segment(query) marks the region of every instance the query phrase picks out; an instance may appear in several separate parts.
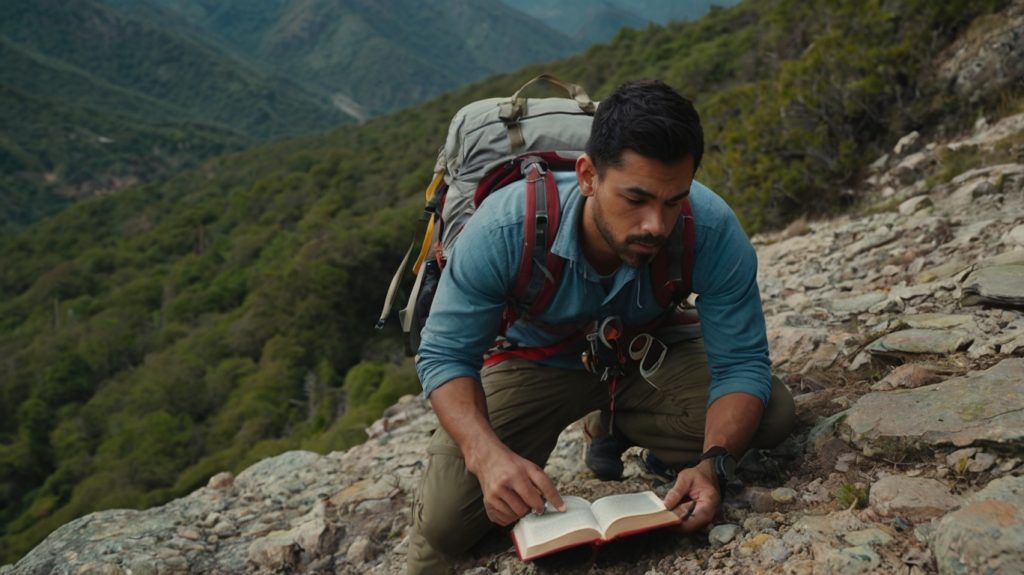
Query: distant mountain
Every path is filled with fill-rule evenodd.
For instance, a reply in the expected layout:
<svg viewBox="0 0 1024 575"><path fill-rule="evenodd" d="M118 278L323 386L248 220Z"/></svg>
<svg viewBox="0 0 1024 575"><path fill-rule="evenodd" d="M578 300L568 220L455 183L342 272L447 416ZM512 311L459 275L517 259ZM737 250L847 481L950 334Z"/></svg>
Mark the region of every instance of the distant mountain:
<svg viewBox="0 0 1024 575"><path fill-rule="evenodd" d="M670 22L694 20L705 14L714 6L733 6L738 0L569 0L555 2L544 0L504 0L506 4L527 14L579 41L589 44L608 41L622 28L642 28L651 23L664 25Z"/></svg>
<svg viewBox="0 0 1024 575"><path fill-rule="evenodd" d="M372 115L410 106L485 76L563 57L583 49L587 44L572 39L497 0L439 0L425 3L415 0L308 0L303 2L269 1L257 4L247 0L105 0L126 14L149 18L163 10L191 24L237 56L262 63L307 85L330 94L337 104Z"/></svg>
<svg viewBox="0 0 1024 575"><path fill-rule="evenodd" d="M213 47L137 19L127 18L95 0L8 0L0 5L0 117L3 121L0 136L0 226L29 223L56 210L76 198L108 192L161 177L215 155L267 139L291 136L331 128L354 120L328 99L280 76L269 75Z"/></svg>
<svg viewBox="0 0 1024 575"><path fill-rule="evenodd" d="M164 103L161 107L148 106L138 115L145 120L189 120L220 125L246 136L261 139L301 134L341 123L349 119L324 99L281 77L270 77L238 59L188 38L164 30L150 22L123 16L97 0L6 0L0 8L0 32L10 44L36 56L35 64L94 77L91 83L103 83L123 89L125 96L112 104L105 99L82 93L77 84L47 84L33 81L34 70L26 69L18 75L4 71L4 82L39 95L54 96L74 104L86 104L122 113L120 105L127 96L147 98Z"/></svg>

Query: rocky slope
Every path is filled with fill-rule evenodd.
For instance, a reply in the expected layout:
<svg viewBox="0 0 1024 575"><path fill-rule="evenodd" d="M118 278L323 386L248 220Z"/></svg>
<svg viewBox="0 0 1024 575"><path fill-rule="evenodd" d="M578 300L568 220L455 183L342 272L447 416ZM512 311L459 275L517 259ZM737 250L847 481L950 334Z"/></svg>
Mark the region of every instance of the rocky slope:
<svg viewBox="0 0 1024 575"><path fill-rule="evenodd" d="M603 547L593 560L588 552L570 552L529 565L518 562L506 534L494 532L458 567L470 573L598 572L605 573L928 573L1024 573L1024 231L1024 113L991 122L980 120L971 132L939 141L911 133L872 166L858 214L821 222L799 222L784 232L756 237L774 366L796 395L800 425L794 437L774 452L749 454L741 464L741 480L712 530L690 538L659 531ZM0 573L136 573L277 572L402 573L411 501L424 461L425 446L438 422L421 398L406 397L368 430L372 439L356 448L323 456L294 451L258 463L238 475L219 474L199 491L158 508L99 512L64 525L17 564L0 568ZM574 425L564 432L547 468L563 493L593 497L615 492L661 487L640 472L631 453L624 482L603 483L591 477L582 464L583 435ZM1005 62L996 50L957 51L949 58L962 60L948 76L959 84Z"/></svg>

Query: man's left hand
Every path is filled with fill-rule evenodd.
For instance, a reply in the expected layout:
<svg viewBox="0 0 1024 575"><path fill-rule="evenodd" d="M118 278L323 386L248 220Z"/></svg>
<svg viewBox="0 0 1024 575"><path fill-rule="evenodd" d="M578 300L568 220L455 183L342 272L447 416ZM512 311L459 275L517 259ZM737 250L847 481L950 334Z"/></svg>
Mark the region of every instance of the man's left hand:
<svg viewBox="0 0 1024 575"><path fill-rule="evenodd" d="M701 462L698 466L685 469L679 472L675 484L665 497L664 501L666 508L670 509L682 519L681 527L684 532L691 533L710 523L713 519L723 498L718 490L718 481L709 459Z"/></svg>

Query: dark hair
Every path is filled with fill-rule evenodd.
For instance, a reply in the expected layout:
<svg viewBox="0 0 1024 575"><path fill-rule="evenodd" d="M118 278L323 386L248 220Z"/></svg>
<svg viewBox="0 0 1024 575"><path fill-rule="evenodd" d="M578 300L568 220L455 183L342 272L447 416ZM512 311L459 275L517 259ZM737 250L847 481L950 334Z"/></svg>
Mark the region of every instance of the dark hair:
<svg viewBox="0 0 1024 575"><path fill-rule="evenodd" d="M630 81L620 86L607 98L600 102L594 118L591 133L586 146L586 152L600 175L609 166L621 165L624 150L630 150L647 158L655 159L667 164L672 164L689 156L694 158L694 171L699 167L704 151L704 138L699 116L692 103L666 84L657 80Z"/></svg>

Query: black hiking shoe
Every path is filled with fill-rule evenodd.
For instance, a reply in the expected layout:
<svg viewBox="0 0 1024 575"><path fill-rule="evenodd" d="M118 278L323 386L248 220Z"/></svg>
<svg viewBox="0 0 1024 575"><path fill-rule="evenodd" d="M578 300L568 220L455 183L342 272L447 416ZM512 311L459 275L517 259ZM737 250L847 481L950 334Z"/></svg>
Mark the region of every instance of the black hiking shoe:
<svg viewBox="0 0 1024 575"><path fill-rule="evenodd" d="M637 457L638 463L641 469L646 473L654 476L668 483L674 483L677 476L677 471L663 462L649 450L645 450L642 454Z"/></svg>
<svg viewBox="0 0 1024 575"><path fill-rule="evenodd" d="M628 444L610 435L604 435L592 439L586 454L585 463L598 479L603 481L618 480L622 478L624 466L622 460L622 454L629 448Z"/></svg>

